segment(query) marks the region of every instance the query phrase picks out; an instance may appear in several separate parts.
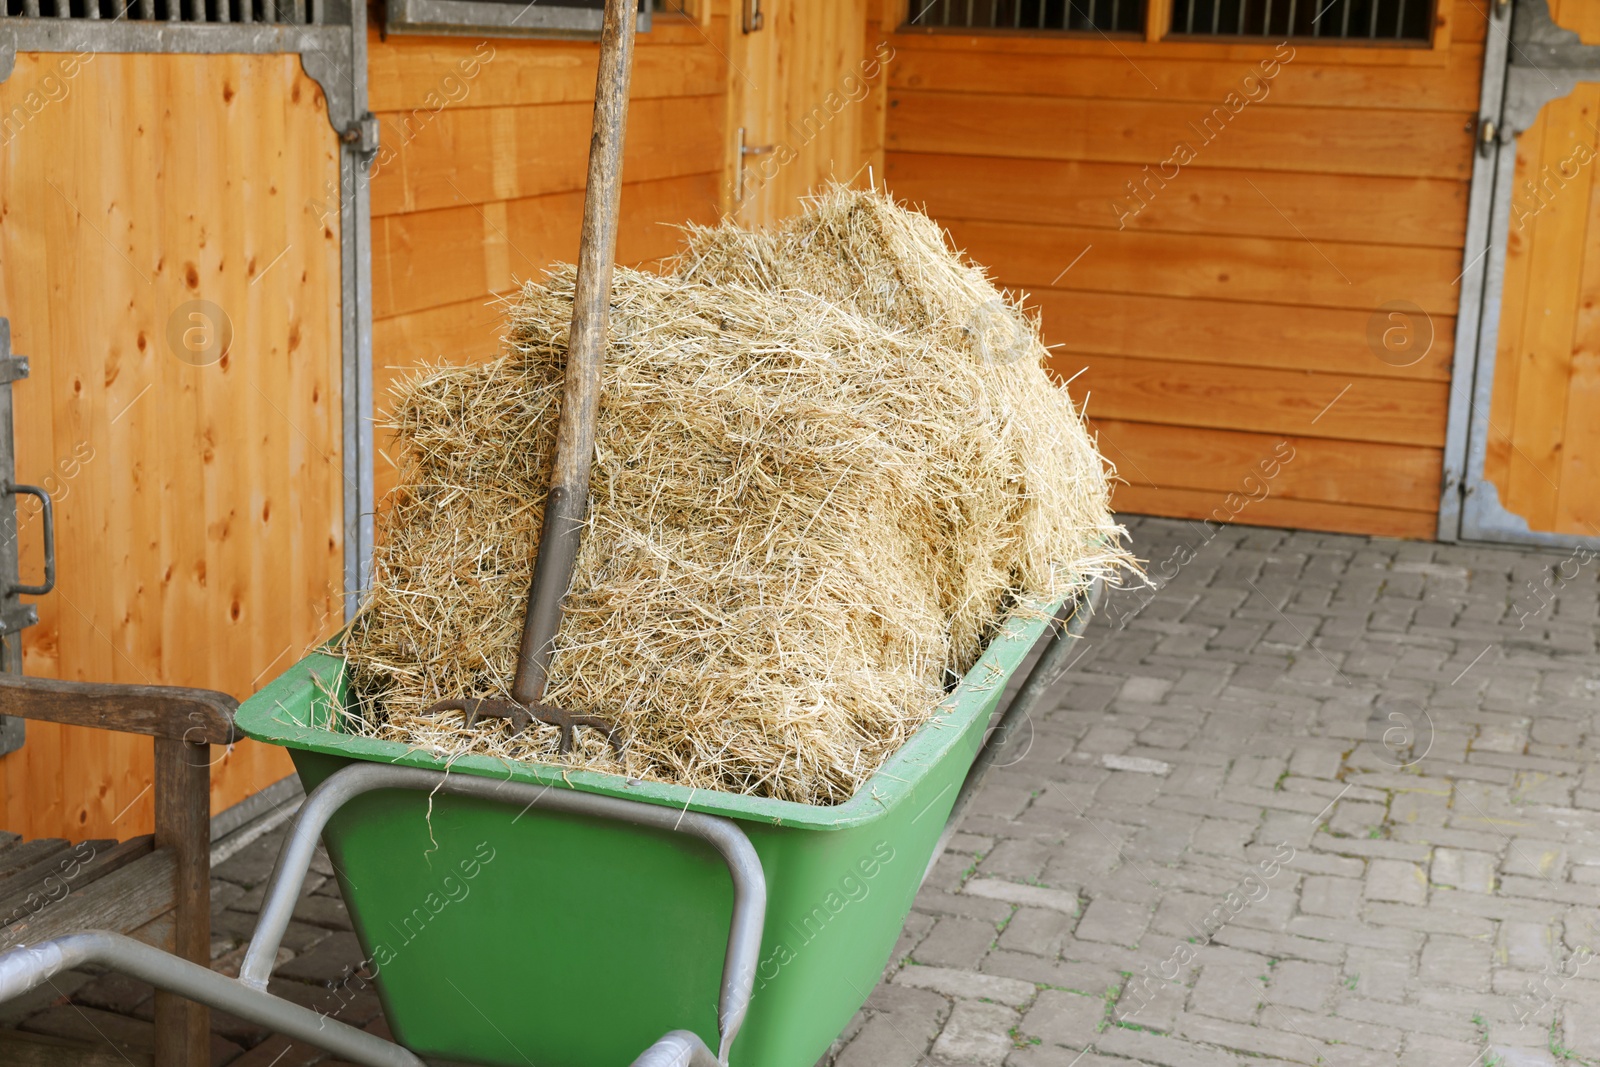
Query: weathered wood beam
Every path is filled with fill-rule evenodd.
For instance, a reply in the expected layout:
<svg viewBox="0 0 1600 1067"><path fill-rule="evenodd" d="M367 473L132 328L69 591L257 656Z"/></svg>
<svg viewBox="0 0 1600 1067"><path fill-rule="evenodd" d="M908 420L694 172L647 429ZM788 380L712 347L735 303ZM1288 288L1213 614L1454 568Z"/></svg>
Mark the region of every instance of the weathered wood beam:
<svg viewBox="0 0 1600 1067"><path fill-rule="evenodd" d="M228 744L237 739L232 717L239 704L229 695L209 690L177 687L78 682L0 674L0 715L113 730L197 743Z"/></svg>

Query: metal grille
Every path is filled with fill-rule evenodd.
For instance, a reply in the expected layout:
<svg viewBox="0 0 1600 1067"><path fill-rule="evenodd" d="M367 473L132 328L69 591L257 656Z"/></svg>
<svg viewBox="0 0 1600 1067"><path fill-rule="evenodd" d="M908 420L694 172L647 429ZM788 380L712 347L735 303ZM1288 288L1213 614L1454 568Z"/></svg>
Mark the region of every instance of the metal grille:
<svg viewBox="0 0 1600 1067"><path fill-rule="evenodd" d="M1170 33L1174 35L1293 38L1324 38L1332 40L1426 42L1431 39L1433 0L1174 0Z"/></svg>
<svg viewBox="0 0 1600 1067"><path fill-rule="evenodd" d="M320 25L327 21L327 0L4 0L4 14L9 17L120 21L155 21L183 23Z"/></svg>
<svg viewBox="0 0 1600 1067"><path fill-rule="evenodd" d="M935 27L1141 33L1144 25L1145 0L912 0L910 26Z"/></svg>

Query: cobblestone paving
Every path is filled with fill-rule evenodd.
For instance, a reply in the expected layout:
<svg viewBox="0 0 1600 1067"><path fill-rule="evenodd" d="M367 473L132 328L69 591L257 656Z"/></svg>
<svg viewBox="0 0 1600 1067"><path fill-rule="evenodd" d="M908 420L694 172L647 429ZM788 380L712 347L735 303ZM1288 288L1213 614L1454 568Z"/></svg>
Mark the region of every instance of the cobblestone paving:
<svg viewBox="0 0 1600 1067"><path fill-rule="evenodd" d="M1135 546L1161 587L1117 594L1085 636L1080 657L1027 731L1026 755L996 772L919 897L884 980L825 1062L832 1067L978 1064L1011 1067L1269 1067L1285 1064L1481 1067L1600 1062L1600 868L1600 774L1589 766L1600 744L1600 660L1595 651L1599 568L1582 554L1462 547L1131 519ZM274 990L382 1033L383 1021L371 991L329 989L361 957L325 859L318 861L290 928ZM72 975L53 999L12 1006L0 1023L124 1049L133 1065L150 1045L150 990L115 976ZM218 867L213 884L217 967L236 967L282 836L273 833ZM248 1067L291 1067L328 1062L322 1053L216 1015L213 1062Z"/></svg>
<svg viewBox="0 0 1600 1067"><path fill-rule="evenodd" d="M375 993L364 982L346 980L363 958L325 853L319 848L284 940L269 991L349 1023L389 1037ZM29 1032L67 1039L90 1051L113 1047L119 1055L102 1062L139 1067L149 1064L154 1041L153 990L146 984L115 974L91 975L72 972L56 980L56 988L25 1002L6 1006L0 1022ZM236 976L263 899L266 882L282 844L283 829L266 835L212 870L212 968ZM212 1064L239 1067L339 1067L339 1062L322 1050L272 1034L268 1029L212 1009ZM81 1060L63 1053L58 1062L77 1065Z"/></svg>
<svg viewBox="0 0 1600 1067"><path fill-rule="evenodd" d="M1027 756L995 774L919 897L888 974L831 1058L834 1067L969 1063L1013 1067L1266 1067L1280 1063L1391 1067L1519 1067L1600 1061L1600 863L1600 657L1596 657L1597 567L1586 554L1446 546L1260 529L1209 530L1199 524L1137 519L1130 530L1160 589L1118 594L1086 634L1084 650L1048 713L1035 716Z"/></svg>

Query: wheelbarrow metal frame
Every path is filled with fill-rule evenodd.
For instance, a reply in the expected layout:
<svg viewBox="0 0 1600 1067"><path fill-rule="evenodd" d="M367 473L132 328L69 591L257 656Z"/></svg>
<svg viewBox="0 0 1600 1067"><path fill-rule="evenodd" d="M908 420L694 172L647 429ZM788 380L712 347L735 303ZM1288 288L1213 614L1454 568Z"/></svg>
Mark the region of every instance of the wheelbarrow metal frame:
<svg viewBox="0 0 1600 1067"><path fill-rule="evenodd" d="M644 1052L636 1063L658 1067L724 1064L748 1009L757 971L766 906L766 881L757 854L744 832L731 819L695 812L680 812L647 803L532 784L361 762L334 773L308 797L283 845L237 980L119 934L93 930L19 948L0 957L0 1003L20 996L65 970L91 963L107 967L325 1049L365 1067L425 1067L424 1061L399 1045L267 992L267 983L318 842L329 819L353 798L378 790L397 789L449 794L618 821L688 835L710 843L726 863L734 885L734 903L718 1007L719 1049L714 1055L694 1033L674 1030Z"/></svg>

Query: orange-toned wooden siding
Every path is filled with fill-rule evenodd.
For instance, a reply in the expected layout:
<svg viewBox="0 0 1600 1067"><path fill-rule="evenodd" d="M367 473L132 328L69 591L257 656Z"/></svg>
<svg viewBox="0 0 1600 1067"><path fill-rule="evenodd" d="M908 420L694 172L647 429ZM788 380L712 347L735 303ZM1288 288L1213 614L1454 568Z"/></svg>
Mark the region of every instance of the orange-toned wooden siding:
<svg viewBox="0 0 1600 1067"><path fill-rule="evenodd" d="M1600 535L1600 350L1600 184L1594 177L1600 161L1600 85L1582 82L1571 95L1545 105L1531 128L1518 138L1501 318L1499 325L1484 475L1497 489L1503 507L1528 521L1530 529L1588 536ZM1553 17L1591 43L1600 41L1600 4L1552 3Z"/></svg>
<svg viewBox="0 0 1600 1067"><path fill-rule="evenodd" d="M1118 509L1191 517L1209 516L1280 440L1296 447L1264 502L1248 505L1237 521L1417 537L1432 536L1436 515L1486 9L1470 0L1442 0L1439 39L1433 48L1382 49L1297 42L1269 80L1258 65L1277 53L1277 41L1266 45L951 32L891 34L884 168L890 188L946 224L960 247L1040 310L1054 363L1096 423L1103 449L1127 483L1115 496ZM1431 320L1432 348L1411 366L1379 359L1368 342L1374 311L1392 301L1409 301ZM1256 98L1197 131L1231 93ZM1157 171L1181 141L1191 144L1193 158Z"/></svg>
<svg viewBox="0 0 1600 1067"><path fill-rule="evenodd" d="M771 223L799 210L801 198L828 181L867 183L865 171L882 128L881 105L887 67L864 32L877 6L876 0L762 0L764 28L752 34L734 33L730 44L729 127L735 133L744 126L748 145L770 149L746 158L743 185L734 205L737 219L746 226Z"/></svg>
<svg viewBox="0 0 1600 1067"><path fill-rule="evenodd" d="M0 313L11 319L14 350L31 358L31 377L15 385L18 479L54 489L59 572L57 591L36 601L41 621L24 636L26 673L75 679L205 686L244 697L342 621L342 568L338 222L318 212L337 179L338 146L321 94L294 56L23 55L0 89L0 111L38 90L50 100L0 146ZM30 723L25 748L0 760L0 827L32 836L131 836L153 827L151 742L110 732ZM216 749L211 803L218 810L291 771L282 750L245 741L228 753ZM213 302L232 322L232 348L210 366L180 360L168 329L193 327L182 306L193 299ZM36 574L40 525L23 502L25 567Z"/></svg>
<svg viewBox="0 0 1600 1067"><path fill-rule="evenodd" d="M369 42L370 102L382 125L383 145L372 184L375 394L381 419L395 377L427 361L467 362L492 358L499 350L502 314L492 301L577 254L598 50L592 43L502 39L393 37L381 42L374 33ZM657 14L653 29L636 40L617 257L626 264L648 264L674 251L684 222L712 223L722 214L726 194L729 19L721 7L708 18ZM387 435L379 430L376 479L380 502L396 478Z"/></svg>

